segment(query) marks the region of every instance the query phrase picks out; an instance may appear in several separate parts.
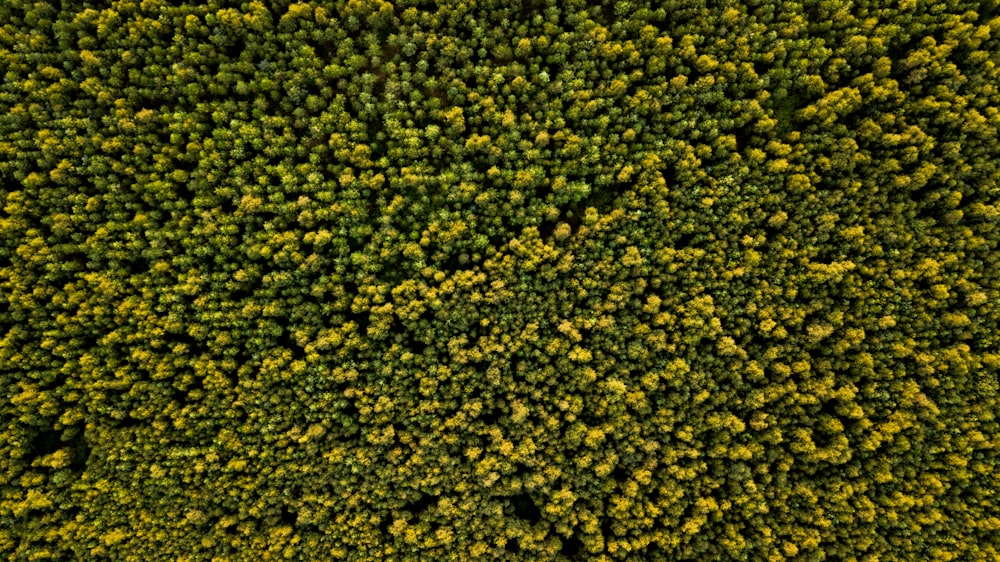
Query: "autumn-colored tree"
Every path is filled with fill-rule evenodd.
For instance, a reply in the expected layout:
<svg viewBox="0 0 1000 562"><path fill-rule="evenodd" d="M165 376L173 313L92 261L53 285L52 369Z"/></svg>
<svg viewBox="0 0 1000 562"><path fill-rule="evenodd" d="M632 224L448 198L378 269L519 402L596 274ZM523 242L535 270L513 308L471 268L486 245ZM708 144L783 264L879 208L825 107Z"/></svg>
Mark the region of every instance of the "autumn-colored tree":
<svg viewBox="0 0 1000 562"><path fill-rule="evenodd" d="M994 560L1000 558L996 475L1000 402L1000 188L1000 13L995 2L695 1L484 0L476 3L366 0L226 3L152 0L87 3L0 1L0 458L0 553L8 559L693 560Z"/></svg>

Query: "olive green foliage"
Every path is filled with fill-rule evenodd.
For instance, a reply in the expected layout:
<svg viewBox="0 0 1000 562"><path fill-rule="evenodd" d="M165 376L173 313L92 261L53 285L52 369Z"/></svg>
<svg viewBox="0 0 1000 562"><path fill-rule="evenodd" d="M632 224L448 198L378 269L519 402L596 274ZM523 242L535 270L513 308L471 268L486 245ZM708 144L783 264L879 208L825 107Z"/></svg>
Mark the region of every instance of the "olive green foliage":
<svg viewBox="0 0 1000 562"><path fill-rule="evenodd" d="M241 3L146 0L71 2L4 0L0 10L0 553L8 559L697 560L996 560L1000 555L997 467L1000 351L1000 16L996 0L619 0L369 0Z"/></svg>

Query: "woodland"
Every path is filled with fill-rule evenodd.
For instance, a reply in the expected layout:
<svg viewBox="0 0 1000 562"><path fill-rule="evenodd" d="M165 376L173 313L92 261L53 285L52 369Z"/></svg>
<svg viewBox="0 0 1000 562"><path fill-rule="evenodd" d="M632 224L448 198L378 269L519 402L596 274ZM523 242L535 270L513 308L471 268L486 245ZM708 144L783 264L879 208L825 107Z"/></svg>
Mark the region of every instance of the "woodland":
<svg viewBox="0 0 1000 562"><path fill-rule="evenodd" d="M995 0L314 0L307 2L210 0L0 1L0 553L5 560L521 560L1000 561L1000 384L1000 8Z"/></svg>

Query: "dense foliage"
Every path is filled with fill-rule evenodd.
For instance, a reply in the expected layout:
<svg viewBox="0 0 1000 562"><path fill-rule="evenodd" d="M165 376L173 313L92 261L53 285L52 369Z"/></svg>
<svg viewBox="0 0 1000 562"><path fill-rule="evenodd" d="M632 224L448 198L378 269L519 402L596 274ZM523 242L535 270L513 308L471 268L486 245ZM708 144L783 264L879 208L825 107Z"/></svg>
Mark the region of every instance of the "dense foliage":
<svg viewBox="0 0 1000 562"><path fill-rule="evenodd" d="M0 13L0 553L9 559L218 559L523 560L997 560L1000 554L997 464L1000 355L1000 14L996 0L616 0L354 0L310 3L141 0L74 2L3 0Z"/></svg>

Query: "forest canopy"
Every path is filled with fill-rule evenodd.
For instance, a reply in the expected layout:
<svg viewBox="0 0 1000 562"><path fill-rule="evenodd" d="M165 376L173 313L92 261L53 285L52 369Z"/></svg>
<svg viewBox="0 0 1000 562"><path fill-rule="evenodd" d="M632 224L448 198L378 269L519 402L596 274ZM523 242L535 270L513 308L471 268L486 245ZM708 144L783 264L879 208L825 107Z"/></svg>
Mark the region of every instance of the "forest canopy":
<svg viewBox="0 0 1000 562"><path fill-rule="evenodd" d="M4 0L0 6L0 555L9 560L300 559L395 560L1000 560L998 487L1000 324L1000 14L997 0L466 0L228 1L134 0L69 2Z"/></svg>

